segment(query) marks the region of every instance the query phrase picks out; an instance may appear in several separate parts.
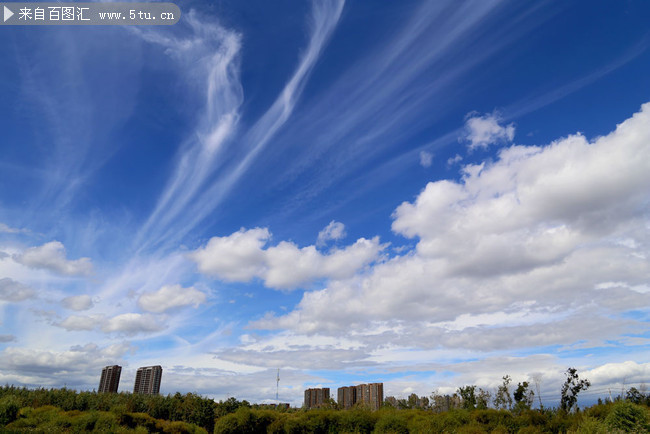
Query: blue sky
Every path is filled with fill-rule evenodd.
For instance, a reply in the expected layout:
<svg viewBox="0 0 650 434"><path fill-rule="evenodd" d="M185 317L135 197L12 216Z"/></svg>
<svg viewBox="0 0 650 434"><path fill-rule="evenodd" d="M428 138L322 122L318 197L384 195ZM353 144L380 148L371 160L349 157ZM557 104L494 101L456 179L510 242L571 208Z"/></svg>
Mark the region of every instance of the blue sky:
<svg viewBox="0 0 650 434"><path fill-rule="evenodd" d="M593 382L588 398L648 381L650 280L650 104L650 5L643 1L599 2L435 1L255 1L181 2L182 20L171 27L3 27L0 48L0 154L0 383L96 389L102 366L116 363L124 366L120 390L130 390L138 366L163 365L162 393L193 391L222 400L229 395L259 403L275 399L275 370L281 369L280 398L299 406L304 388L384 381L386 395L448 393L467 383L493 389L507 373L517 382L541 377L542 399L556 402L565 369L573 365Z"/></svg>

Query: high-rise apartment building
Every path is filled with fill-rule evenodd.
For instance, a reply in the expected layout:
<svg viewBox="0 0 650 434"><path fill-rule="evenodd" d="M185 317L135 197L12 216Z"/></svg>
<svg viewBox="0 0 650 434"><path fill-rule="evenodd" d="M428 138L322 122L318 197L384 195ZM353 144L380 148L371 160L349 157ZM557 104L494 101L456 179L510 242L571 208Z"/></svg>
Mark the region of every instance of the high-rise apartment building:
<svg viewBox="0 0 650 434"><path fill-rule="evenodd" d="M121 366L117 365L113 365L111 366L107 366L102 369L98 391L99 393L108 392L116 393L118 390L119 383L121 372Z"/></svg>
<svg viewBox="0 0 650 434"><path fill-rule="evenodd" d="M338 388L337 394L338 402L339 406L344 409L348 409L352 407L357 401L357 390L355 386L347 386L345 387Z"/></svg>
<svg viewBox="0 0 650 434"><path fill-rule="evenodd" d="M137 370L133 393L138 393L155 395L159 393L162 374L162 368L159 364L155 366L141 367Z"/></svg>
<svg viewBox="0 0 650 434"><path fill-rule="evenodd" d="M366 405L372 410L376 410L380 408L383 401L383 383L372 383L368 384L363 384L355 386L348 386L339 388L337 392L338 403L341 408L348 409L359 403Z"/></svg>
<svg viewBox="0 0 650 434"><path fill-rule="evenodd" d="M368 400L364 400L364 402L369 402L371 410L378 410L381 406L383 402L384 397L383 388L383 383L372 383L367 385L369 390L368 395Z"/></svg>
<svg viewBox="0 0 650 434"><path fill-rule="evenodd" d="M315 408L320 407L329 400L330 396L330 388L314 388L305 390L304 395L304 408Z"/></svg>

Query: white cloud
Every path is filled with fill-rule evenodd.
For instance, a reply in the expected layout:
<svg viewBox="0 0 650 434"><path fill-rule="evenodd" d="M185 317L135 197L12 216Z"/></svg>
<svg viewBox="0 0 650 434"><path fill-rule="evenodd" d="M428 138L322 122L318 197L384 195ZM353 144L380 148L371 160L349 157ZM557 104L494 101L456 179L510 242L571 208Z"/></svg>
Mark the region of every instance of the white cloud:
<svg viewBox="0 0 650 434"><path fill-rule="evenodd" d="M262 274L264 270L265 254L263 248L271 235L268 229L257 228L246 230L242 229L226 237L212 237L205 247L198 249L190 254L190 258L198 264L199 271L205 274L214 275L229 281L249 281L254 277Z"/></svg>
<svg viewBox="0 0 650 434"><path fill-rule="evenodd" d="M650 182L650 104L645 104L640 112L616 127L615 131L590 143L582 135L571 136L542 147L513 146L502 149L494 163L465 166L462 180L430 182L413 202L405 202L396 209L392 228L396 233L418 240L416 250L374 265L368 273L329 282L325 289L306 292L295 310L281 316L269 315L253 323L252 327L344 335L353 330L365 343L374 342L380 329L382 342L417 347L435 346L480 351L536 347L541 341L546 345L570 345L578 342L587 347L603 345L606 340L619 341L626 333L644 333L648 325L622 315L626 311L650 304L650 294L636 289L650 281L646 257L650 254L650 235L648 231L648 186ZM603 285L609 282L622 282L614 287Z"/></svg>
<svg viewBox="0 0 650 434"><path fill-rule="evenodd" d="M2 278L0 281L0 300L15 302L22 301L35 296L35 291L29 287L21 283L16 281L9 278Z"/></svg>
<svg viewBox="0 0 650 434"><path fill-rule="evenodd" d="M249 281L256 277L264 280L265 285L272 288L291 289L308 284L319 279L340 279L352 276L360 269L378 258L385 246L381 245L377 237L370 240L361 238L351 245L343 249L334 249L328 254L321 254L313 245L301 248L290 242L284 241L275 246L264 248L271 236L267 229L255 228L248 230L242 230L225 237L213 237L206 246L198 249L190 254L190 258L196 262L200 271L205 274L212 275L229 281Z"/></svg>
<svg viewBox="0 0 650 434"><path fill-rule="evenodd" d="M647 382L650 377L650 363L637 363L633 361L627 361L619 363L608 363L585 372L585 376L590 379L593 383L602 384L620 383L630 385Z"/></svg>
<svg viewBox="0 0 650 434"><path fill-rule="evenodd" d="M163 330L165 327L157 321L155 317L149 314L128 313L124 314L118 315L105 321L102 326L102 331L109 333L110 332L120 332L129 335L146 332L154 332Z"/></svg>
<svg viewBox="0 0 650 434"><path fill-rule="evenodd" d="M62 304L67 308L72 310L79 311L87 310L93 307L93 303L91 297L85 294L84 295L72 296L67 297L62 300Z"/></svg>
<svg viewBox="0 0 650 434"><path fill-rule="evenodd" d="M148 314L130 313L127 313L108 318L103 314L91 315L72 315L59 322L54 322L53 325L63 328L69 331L91 331L99 328L102 331L106 333L122 333L128 335L133 335L139 333L149 333L163 330L165 326L159 322L155 316Z"/></svg>
<svg viewBox="0 0 650 434"><path fill-rule="evenodd" d="M318 233L317 245L321 246L325 245L328 241L333 240L339 240L345 238L347 235L344 224L333 220L322 230Z"/></svg>
<svg viewBox="0 0 650 434"><path fill-rule="evenodd" d="M62 322L55 324L69 331L89 331L94 329L104 323L105 318L101 315L82 316L72 315L62 321Z"/></svg>
<svg viewBox="0 0 650 434"><path fill-rule="evenodd" d="M433 159L434 155L430 152L424 151L420 151L419 156L420 165L423 167L427 168L431 166L432 164Z"/></svg>
<svg viewBox="0 0 650 434"><path fill-rule="evenodd" d="M127 352L132 348L127 344L117 344L101 348L93 343L80 346L74 346L65 351L47 350L19 347L9 347L0 353L0 361L3 367L3 373L15 373L23 376L29 375L38 380L43 380L44 384L48 384L51 380L50 376L65 373L68 384L79 384L79 375L87 377L81 380L90 379L95 388L102 367L109 364L115 364Z"/></svg>
<svg viewBox="0 0 650 434"><path fill-rule="evenodd" d="M88 275L92 273L92 265L89 258L82 258L75 260L67 260L65 248L61 242L56 241L52 241L41 246L29 248L20 254L13 255L14 260L29 267L37 269L46 269L60 274L72 276L83 275Z"/></svg>
<svg viewBox="0 0 650 434"><path fill-rule="evenodd" d="M193 287L185 288L178 284L161 287L158 291L152 292L146 292L139 297L138 304L141 308L147 311L157 313L161 313L173 308L192 305L197 308L199 304L204 303L206 299L206 295Z"/></svg>
<svg viewBox="0 0 650 434"><path fill-rule="evenodd" d="M308 43L293 74L270 107L237 141L237 152L243 149L242 156L232 160L231 171L220 171L213 183L203 190L199 188L220 165L214 158L218 152L212 152L226 147L226 140L236 128L236 122L239 117L239 107L243 100L243 92L239 78L239 54L241 37L221 28L199 22L193 14L188 14L190 23L198 33L210 35L207 56L210 68L201 81L207 83L209 103L206 112L206 126L200 125L198 134L214 144L208 147L209 153L203 152L205 147L199 150L194 146L185 146L189 150L180 160L175 175L137 239L144 241L146 232L153 231L157 240L177 240L202 221L223 199L235 183L243 176L270 141L291 116L314 67L337 24L344 6L344 0L313 1L310 23L311 31ZM165 36L145 34L148 39L166 45L172 44L172 49L181 48L182 59L186 63L186 48L194 48L194 40L199 39L201 47L206 45L202 38L194 38L190 41L169 41ZM229 56L215 56L213 47L215 38L220 43L226 38ZM168 227L174 220L177 224L172 228ZM194 56L189 59L194 63Z"/></svg>
<svg viewBox="0 0 650 434"><path fill-rule="evenodd" d="M458 163L463 160L463 157L461 155L457 154L455 156L448 159L447 161L447 165L450 166L454 165L454 164Z"/></svg>
<svg viewBox="0 0 650 434"><path fill-rule="evenodd" d="M27 230L23 229L13 228L5 224L0 222L0 233L8 233L13 234L27 232Z"/></svg>
<svg viewBox="0 0 650 434"><path fill-rule="evenodd" d="M491 144L512 142L515 134L515 128L513 123L505 126L501 125L501 121L500 114L496 113L480 115L471 112L466 119L465 128L465 134L464 139L469 142L468 146L470 150L478 148L486 148Z"/></svg>

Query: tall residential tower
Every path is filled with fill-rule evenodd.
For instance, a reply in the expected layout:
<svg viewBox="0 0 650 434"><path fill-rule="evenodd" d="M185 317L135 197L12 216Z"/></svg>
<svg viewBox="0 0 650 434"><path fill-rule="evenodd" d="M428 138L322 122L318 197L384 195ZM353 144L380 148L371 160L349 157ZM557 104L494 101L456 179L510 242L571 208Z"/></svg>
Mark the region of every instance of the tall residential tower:
<svg viewBox="0 0 650 434"><path fill-rule="evenodd" d="M154 395L159 393L162 374L162 368L159 364L155 366L141 367L137 370L133 393L138 393Z"/></svg>
<svg viewBox="0 0 650 434"><path fill-rule="evenodd" d="M99 393L108 392L116 393L118 390L119 383L121 372L121 366L117 365L113 365L111 366L107 366L102 369L98 391Z"/></svg>

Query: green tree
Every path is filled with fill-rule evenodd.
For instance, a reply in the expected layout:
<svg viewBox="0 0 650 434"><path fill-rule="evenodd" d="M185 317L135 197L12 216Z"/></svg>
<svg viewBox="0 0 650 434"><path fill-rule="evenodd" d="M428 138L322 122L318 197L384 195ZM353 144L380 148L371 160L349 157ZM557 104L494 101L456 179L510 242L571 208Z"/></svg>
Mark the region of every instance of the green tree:
<svg viewBox="0 0 650 434"><path fill-rule="evenodd" d="M497 389L494 399L494 404L497 409L512 409L512 398L510 393L509 386L512 380L508 374L502 377L503 381L501 385Z"/></svg>
<svg viewBox="0 0 650 434"><path fill-rule="evenodd" d="M477 386L475 385L460 387L456 390L460 396L462 400L462 407L466 409L475 409L476 407L477 401L476 397L475 392Z"/></svg>
<svg viewBox="0 0 650 434"><path fill-rule="evenodd" d="M488 409L491 398L491 393L488 391L481 388L479 388L478 391L476 399L477 403L476 402L476 407L479 409Z"/></svg>
<svg viewBox="0 0 650 434"><path fill-rule="evenodd" d="M409 409L414 409L419 408L420 404L420 399L417 394L413 393L408 397L407 402L407 404Z"/></svg>
<svg viewBox="0 0 650 434"><path fill-rule="evenodd" d="M577 402L578 394L583 390L587 390L591 384L588 379L580 379L576 368L568 368L566 372L566 379L561 390L561 409L567 412L570 412Z"/></svg>
<svg viewBox="0 0 650 434"><path fill-rule="evenodd" d="M641 406L625 401L620 401L615 404L610 412L606 417L605 422L611 430L621 430L625 432L637 432L635 433L647 432L650 428L648 424L648 418L646 410Z"/></svg>
<svg viewBox="0 0 650 434"><path fill-rule="evenodd" d="M626 393L626 400L630 401L636 404L641 404L645 400L645 396L635 387L631 387Z"/></svg>
<svg viewBox="0 0 650 434"><path fill-rule="evenodd" d="M529 383L525 381L522 383L518 383L518 386L513 394L513 396L515 403L515 408L521 411L521 410L530 409L533 402L534 394L533 390L529 390Z"/></svg>
<svg viewBox="0 0 650 434"><path fill-rule="evenodd" d="M4 426L14 421L17 417L19 411L21 407L18 399L13 396L9 395L4 397L0 400L0 427Z"/></svg>

